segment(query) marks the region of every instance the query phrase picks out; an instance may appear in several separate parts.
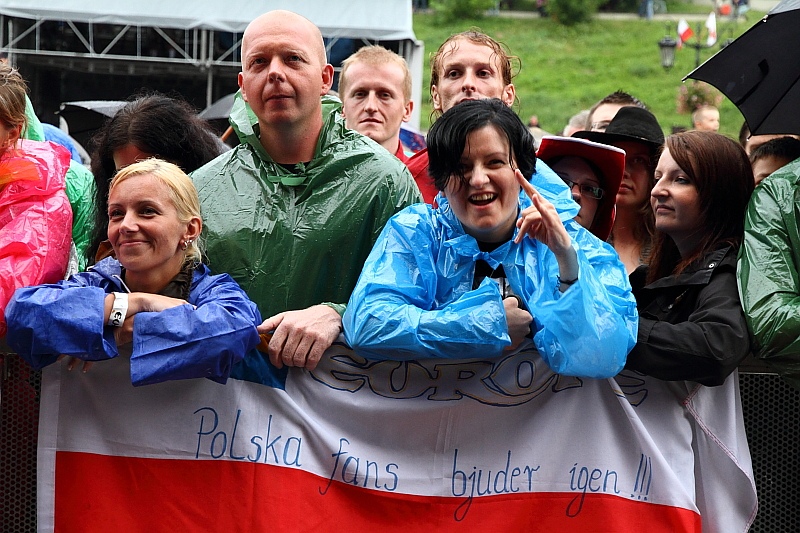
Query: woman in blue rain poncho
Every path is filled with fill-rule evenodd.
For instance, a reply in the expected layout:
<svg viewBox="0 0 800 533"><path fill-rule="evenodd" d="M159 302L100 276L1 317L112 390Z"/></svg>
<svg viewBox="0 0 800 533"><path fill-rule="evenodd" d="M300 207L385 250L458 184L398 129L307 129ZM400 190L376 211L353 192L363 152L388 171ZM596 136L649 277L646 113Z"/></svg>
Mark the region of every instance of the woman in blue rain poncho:
<svg viewBox="0 0 800 533"><path fill-rule="evenodd" d="M530 176L535 183L547 182L539 175L553 172L535 158L533 138L514 112L498 100L467 101L447 111L431 128L428 138L430 162L429 172L439 190L438 209L421 203L405 209L390 219L367 260L344 316L345 340L365 358L404 359L437 357L462 358L498 356L530 336L545 362L557 373L596 378L613 376L622 368L636 338L637 312L625 270L615 251L572 220L578 210L566 187L536 190L523 176Z"/></svg>
<svg viewBox="0 0 800 533"><path fill-rule="evenodd" d="M115 176L110 186L108 235L114 254L89 269L57 284L35 286L17 290L7 310L10 345L36 369L55 362L61 353L89 362L115 358L127 344L131 352L131 380L136 386L174 379L205 377L224 383L232 366L260 342L255 326L262 321L256 306L227 274L213 276L200 261L201 254L197 241L202 229L197 193L190 179L176 165L155 159L151 159L126 167Z"/></svg>

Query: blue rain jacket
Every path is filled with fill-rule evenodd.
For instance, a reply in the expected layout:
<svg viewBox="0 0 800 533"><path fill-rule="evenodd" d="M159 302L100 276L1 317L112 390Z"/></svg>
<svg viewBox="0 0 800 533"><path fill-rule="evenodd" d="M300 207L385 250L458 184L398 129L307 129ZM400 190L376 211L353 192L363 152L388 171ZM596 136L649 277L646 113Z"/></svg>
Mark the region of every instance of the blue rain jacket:
<svg viewBox="0 0 800 533"><path fill-rule="evenodd" d="M205 377L225 383L232 367L260 342L256 327L262 321L256 306L228 274L212 275L206 266L201 265L194 271L188 302L193 305L184 305L158 312L144 312L135 314L131 361L131 380L134 385L151 384L169 380ZM108 258L60 283L18 289L7 310L9 330L8 343L22 357L35 368L41 368L56 361L58 354L65 354L89 361L107 360L119 355L114 336L114 328L104 324L104 298L110 292L126 292L120 279L120 263L115 258Z"/></svg>
<svg viewBox="0 0 800 533"><path fill-rule="evenodd" d="M530 179L543 196L553 203L573 240L579 263L578 281L563 293L559 292L557 259L545 244L528 237L517 245L511 240L491 252L480 251L476 240L465 233L446 199L440 193L437 210L426 204L411 205L390 219L368 258L343 318L346 341L363 357L375 359L409 359L444 357L457 359L499 356L510 342L502 299L497 283L487 278L476 290L472 288L476 260L483 259L494 269L501 263L514 293L522 297L533 318L533 340L542 358L558 374L604 379L616 375L624 366L627 354L636 342L638 319L635 300L623 265L612 247L598 239L572 219L578 211L564 186L550 179L552 171L537 161L538 172ZM522 190L520 200L521 210L532 204Z"/></svg>

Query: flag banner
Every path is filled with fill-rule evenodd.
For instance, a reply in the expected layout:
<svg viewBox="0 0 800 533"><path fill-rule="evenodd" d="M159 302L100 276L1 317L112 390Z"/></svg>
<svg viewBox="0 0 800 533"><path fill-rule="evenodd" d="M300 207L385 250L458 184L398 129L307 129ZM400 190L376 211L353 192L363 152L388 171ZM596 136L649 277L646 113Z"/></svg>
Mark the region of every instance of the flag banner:
<svg viewBox="0 0 800 533"><path fill-rule="evenodd" d="M684 42L688 41L694 34L693 30L685 19L681 19L677 25L677 29L679 46Z"/></svg>
<svg viewBox="0 0 800 533"><path fill-rule="evenodd" d="M135 388L130 383L129 361L123 358L95 364L88 372L67 371L63 362L44 369L39 439L39 531L78 532L349 531L541 531L576 532L641 531L670 533L747 531L757 509L752 469L744 432L736 373L721 387L709 388L686 382L663 382L630 371L604 381L553 375L530 344L496 359L393 361L368 361L357 356L344 344L336 343L314 371L295 369L265 377L249 372L250 380L230 379L226 385L199 379L163 383Z"/></svg>
<svg viewBox="0 0 800 533"><path fill-rule="evenodd" d="M707 42L707 46L711 47L716 43L717 39L717 30L716 15L712 10L709 15L705 23L705 27L707 28L708 32Z"/></svg>
<svg viewBox="0 0 800 533"><path fill-rule="evenodd" d="M401 126L399 133L399 137L402 144L406 149L414 153L418 152L426 148L426 140L424 135L410 126L406 124Z"/></svg>

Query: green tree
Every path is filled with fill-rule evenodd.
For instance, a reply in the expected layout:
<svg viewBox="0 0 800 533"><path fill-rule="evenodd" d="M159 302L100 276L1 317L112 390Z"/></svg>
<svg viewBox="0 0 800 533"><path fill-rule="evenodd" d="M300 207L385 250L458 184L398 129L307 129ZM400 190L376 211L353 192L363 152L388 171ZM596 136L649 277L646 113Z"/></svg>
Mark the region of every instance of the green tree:
<svg viewBox="0 0 800 533"><path fill-rule="evenodd" d="M551 17L563 25L570 26L590 21L598 9L598 0L548 0L547 8Z"/></svg>

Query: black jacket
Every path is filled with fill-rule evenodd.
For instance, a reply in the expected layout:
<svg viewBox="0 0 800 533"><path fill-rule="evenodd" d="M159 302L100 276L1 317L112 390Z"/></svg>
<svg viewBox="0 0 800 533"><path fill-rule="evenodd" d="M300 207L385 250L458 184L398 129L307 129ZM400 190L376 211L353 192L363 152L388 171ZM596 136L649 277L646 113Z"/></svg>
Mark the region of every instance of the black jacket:
<svg viewBox="0 0 800 533"><path fill-rule="evenodd" d="M692 380L708 386L720 385L750 351L750 341L737 287L736 272L737 249L731 246L726 246L709 253L678 275L664 277L644 287L647 266L641 267L631 274L631 282L640 316L637 344L629 354L626 367L663 380Z"/></svg>

